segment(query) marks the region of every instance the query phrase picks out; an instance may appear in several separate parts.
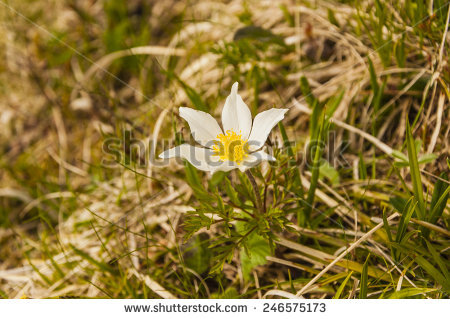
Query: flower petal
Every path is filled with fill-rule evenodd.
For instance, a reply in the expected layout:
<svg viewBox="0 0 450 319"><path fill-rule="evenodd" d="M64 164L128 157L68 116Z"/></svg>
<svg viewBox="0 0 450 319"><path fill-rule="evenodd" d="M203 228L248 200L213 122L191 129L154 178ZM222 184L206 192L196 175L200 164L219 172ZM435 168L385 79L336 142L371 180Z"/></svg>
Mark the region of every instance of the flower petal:
<svg viewBox="0 0 450 319"><path fill-rule="evenodd" d="M217 171L223 171L227 172L238 167L238 166L235 162L227 161L224 162L220 161L219 157L214 155L214 151L210 149L197 147L193 146L189 144L183 144L181 145L167 150L159 155L159 157L165 159L177 157L185 159L198 169L204 171L208 171L213 173Z"/></svg>
<svg viewBox="0 0 450 319"><path fill-rule="evenodd" d="M200 170L205 171L210 171L210 167L208 163L208 156L213 153L211 150L204 148L196 147L189 144L183 144L165 151L159 155L160 158L165 159L171 158L178 157L185 159L195 167Z"/></svg>
<svg viewBox="0 0 450 319"><path fill-rule="evenodd" d="M230 95L227 97L222 113L222 124L226 135L227 130L233 130L236 134L241 134L243 140L247 139L251 131L252 123L251 113L248 107L244 102L239 94L237 94L238 88L238 82L235 82L232 87Z"/></svg>
<svg viewBox="0 0 450 319"><path fill-rule="evenodd" d="M284 114L289 110L287 109L282 109L272 108L272 109L259 113L255 118L253 124L252 130L250 135L248 139L249 150L252 151L259 149L263 146L270 132L275 125L284 118Z"/></svg>
<svg viewBox="0 0 450 319"><path fill-rule="evenodd" d="M276 161L276 159L272 156L264 151L260 151L249 154L245 161L239 166L239 168L242 172L257 165L263 161Z"/></svg>
<svg viewBox="0 0 450 319"><path fill-rule="evenodd" d="M210 169L211 173L213 173L217 171L222 171L227 172L233 169L238 168L238 164L236 162L228 161L223 161L225 162L220 161L218 156L212 156L211 159L210 165Z"/></svg>
<svg viewBox="0 0 450 319"><path fill-rule="evenodd" d="M203 146L210 148L214 145L212 141L217 139L217 135L218 135L223 133L219 125L215 119L209 114L204 112L185 107L180 107L179 112L180 116L185 119L188 123L193 137L197 142Z"/></svg>

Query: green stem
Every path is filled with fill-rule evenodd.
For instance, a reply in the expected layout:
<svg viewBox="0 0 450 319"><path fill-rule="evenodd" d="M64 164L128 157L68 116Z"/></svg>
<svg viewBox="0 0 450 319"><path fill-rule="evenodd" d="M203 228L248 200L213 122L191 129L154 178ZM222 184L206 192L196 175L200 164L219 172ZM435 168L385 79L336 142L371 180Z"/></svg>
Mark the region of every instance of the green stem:
<svg viewBox="0 0 450 319"><path fill-rule="evenodd" d="M264 212L261 198L257 184L254 177L250 171L251 170L246 170L245 172L251 183L254 191L256 200L255 204L258 211L262 214L264 214Z"/></svg>

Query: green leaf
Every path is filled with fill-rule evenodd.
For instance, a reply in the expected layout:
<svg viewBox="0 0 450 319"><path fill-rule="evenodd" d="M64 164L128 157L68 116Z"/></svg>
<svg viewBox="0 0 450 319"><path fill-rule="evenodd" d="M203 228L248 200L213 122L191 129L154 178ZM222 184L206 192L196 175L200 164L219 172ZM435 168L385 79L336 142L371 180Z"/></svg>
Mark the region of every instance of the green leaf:
<svg viewBox="0 0 450 319"><path fill-rule="evenodd" d="M406 125L408 157L409 159L411 179L412 179L414 197L418 203L418 208L417 210L419 219L424 220L425 214L425 204L423 196L423 192L421 178L417 156L416 144L413 138L410 125L408 119L406 119Z"/></svg>
<svg viewBox="0 0 450 319"><path fill-rule="evenodd" d="M372 104L374 108L375 112L373 113L376 114L377 113L379 108L383 91L380 87L378 83L377 77L374 66L372 61L368 56L368 60L370 79L371 87L373 91L373 97Z"/></svg>
<svg viewBox="0 0 450 319"><path fill-rule="evenodd" d="M256 267L267 263L266 257L271 255L271 249L269 244L267 240L253 231L247 238L245 242L245 247L240 248L240 257L243 275L245 280L250 280L252 270ZM238 222L236 225L236 230L243 235L249 230L245 228L246 224L242 222Z"/></svg>
<svg viewBox="0 0 450 319"><path fill-rule="evenodd" d="M186 241L187 240L202 228L204 228L209 229L214 221L211 217L207 217L201 209L197 209L196 211L190 211L186 213L183 224L184 229L186 233L184 237Z"/></svg>
<svg viewBox="0 0 450 319"><path fill-rule="evenodd" d="M181 250L183 255L184 262L187 267L195 271L196 273L201 274L205 273L210 267L211 255L211 251L208 247L209 239L209 235L205 233L201 233L197 235L190 238L187 243L181 246Z"/></svg>
<svg viewBox="0 0 450 319"><path fill-rule="evenodd" d="M331 10L333 9L328 8L327 11L328 20L333 24L337 26L337 27L341 27L340 26L335 16L333 11Z"/></svg>
<svg viewBox="0 0 450 319"><path fill-rule="evenodd" d="M385 88L387 83L387 79L386 77L383 81L381 88L378 90L376 95L374 95L373 101L372 103L376 112L374 112L374 116L375 115L377 114L380 107L384 91Z"/></svg>
<svg viewBox="0 0 450 319"><path fill-rule="evenodd" d="M320 145L323 141L322 137L325 124L325 119L322 112L321 120L319 121L320 125L317 130L318 131L315 140L313 137L310 141L316 142L314 157L311 170L311 181L306 200L305 216L308 220L311 213L314 202L315 191L318 183L320 159L322 154L323 149L323 145Z"/></svg>
<svg viewBox="0 0 450 319"><path fill-rule="evenodd" d="M284 146L286 149L289 159L288 164L289 162L289 167L294 167L293 171L294 173L293 180L294 178L293 185L293 191L296 195L298 197L301 199L305 198L304 197L304 193L299 171L298 166L295 159L295 154L292 148L292 146L287 135L284 125L280 121L278 124L283 140Z"/></svg>
<svg viewBox="0 0 450 319"><path fill-rule="evenodd" d="M235 33L233 39L234 41L245 40L249 40L261 42L266 43L270 43L277 44L281 46L285 46L284 39L280 36L273 33L269 30L262 28L258 26L250 25L251 26L246 26L238 29Z"/></svg>
<svg viewBox="0 0 450 319"><path fill-rule="evenodd" d="M350 271L349 273L342 283L339 287L335 295L334 297L333 295L333 299L339 299L347 283L351 277L353 273L353 271Z"/></svg>
<svg viewBox="0 0 450 319"><path fill-rule="evenodd" d="M414 141L416 152L417 157L419 153L422 148L422 143L421 139L415 139Z"/></svg>
<svg viewBox="0 0 450 319"><path fill-rule="evenodd" d="M392 156L403 161L404 162L408 163L408 157L403 153L399 151L395 150L392 152Z"/></svg>
<svg viewBox="0 0 450 319"><path fill-rule="evenodd" d="M444 275L440 272L429 262L424 258L420 256L416 256L415 260L430 276L434 278L436 282L440 284L447 293L450 293L450 281L444 277Z"/></svg>
<svg viewBox="0 0 450 319"><path fill-rule="evenodd" d="M367 179L367 167L365 163L364 159L362 155L362 153L359 153L358 169L360 177L360 179L364 180Z"/></svg>
<svg viewBox="0 0 450 319"><path fill-rule="evenodd" d="M31 259L30 260L29 254L27 251L24 255L30 265L33 269L44 281L48 286L52 285L52 281L45 275L41 272L39 268L35 266Z"/></svg>
<svg viewBox="0 0 450 319"><path fill-rule="evenodd" d="M185 168L186 178L188 183L194 192L195 196L200 200L203 200L209 202L215 199L214 198L214 197L207 193L202 184L199 176L197 171L195 167L187 161L185 159Z"/></svg>
<svg viewBox="0 0 450 319"><path fill-rule="evenodd" d="M424 164L429 163L435 160L438 156L435 154L425 154L420 156L419 156L418 160L419 164Z"/></svg>
<svg viewBox="0 0 450 319"><path fill-rule="evenodd" d="M313 108L314 104L317 103L317 100L313 94L310 88L308 81L306 77L302 76L300 79L300 88L305 100L310 107Z"/></svg>
<svg viewBox="0 0 450 319"><path fill-rule="evenodd" d="M409 162L397 161L395 161L393 165L398 168L407 167L409 166Z"/></svg>
<svg viewBox="0 0 450 319"><path fill-rule="evenodd" d="M397 62L398 66L402 69L405 65L406 60L405 49L405 34L403 34L403 35L395 44L394 49Z"/></svg>
<svg viewBox="0 0 450 319"><path fill-rule="evenodd" d="M388 298L391 299L402 299L419 295L421 295L436 291L438 289L426 288L406 288L399 291L397 291L391 294Z"/></svg>
<svg viewBox="0 0 450 319"><path fill-rule="evenodd" d="M295 25L295 21L292 15L289 11L288 7L284 4L280 4L279 8L282 10L284 17L286 21L290 27L294 27Z"/></svg>
<svg viewBox="0 0 450 319"><path fill-rule="evenodd" d="M212 247L214 253L213 260L213 265L210 270L210 274L215 273L222 272L223 268L225 262L230 262L234 255L235 249L235 245L231 244L229 238L222 238L221 240L216 239L213 245L209 246L210 250Z"/></svg>
<svg viewBox="0 0 450 319"><path fill-rule="evenodd" d="M330 98L326 104L326 114L328 117L332 117L337 108L341 102L343 98L345 93L345 89L341 89L338 95L331 98Z"/></svg>
<svg viewBox="0 0 450 319"><path fill-rule="evenodd" d="M436 223L438 219L442 216L444 210L448 199L450 190L450 186L445 182L439 179L436 183L433 193L432 198L430 205L430 212L428 217L428 221L433 224ZM447 180L447 176L445 172L440 175L442 180Z"/></svg>
<svg viewBox="0 0 450 319"><path fill-rule="evenodd" d="M360 291L359 298L361 299L365 299L367 298L368 282L368 263L370 255L371 254L369 254L366 259L365 263L364 263L361 275L360 287Z"/></svg>
<svg viewBox="0 0 450 319"><path fill-rule="evenodd" d="M292 178L292 183L287 184L288 189L294 193L298 199L298 207L302 207L302 201L304 198L304 192L302 182L300 176L299 167L297 164L294 151L287 135L284 125L280 121L278 124L283 140L284 146L286 149L287 154L289 158L288 165L291 170L293 175ZM297 212L297 222L299 226L305 226L306 220L302 210L298 208Z"/></svg>
<svg viewBox="0 0 450 319"><path fill-rule="evenodd" d="M312 109L313 109L310 120L310 141L315 141L319 138L318 133L319 135L319 128L321 121L322 116L323 118L323 109L322 105L319 104L318 100L314 100L313 104L312 105Z"/></svg>
<svg viewBox="0 0 450 319"><path fill-rule="evenodd" d="M334 186L338 185L340 180L338 171L327 162L329 161L323 160L319 168L319 174L320 178L326 177L327 178L331 181L332 185Z"/></svg>
<svg viewBox="0 0 450 319"><path fill-rule="evenodd" d="M224 179L226 175L226 172L220 171L218 171L214 173L209 181L209 184L211 188L216 188Z"/></svg>
<svg viewBox="0 0 450 319"><path fill-rule="evenodd" d="M238 193L235 190L231 184L230 180L226 177L224 178L225 186L225 191L233 204L239 206L241 205L240 201L238 197Z"/></svg>
<svg viewBox="0 0 450 319"><path fill-rule="evenodd" d="M98 261L91 256L85 252L75 247L74 245L70 244L70 246L77 255L78 255L93 265L106 272L108 272L112 274L116 274L119 272L118 271L107 264L102 262Z"/></svg>
<svg viewBox="0 0 450 319"><path fill-rule="evenodd" d="M395 196L397 197L391 197L389 200L390 204L400 213L402 213L405 209L406 205L408 204L408 200L405 199L401 197Z"/></svg>
<svg viewBox="0 0 450 319"><path fill-rule="evenodd" d="M234 287L229 287L222 293L212 293L211 295L211 299L238 299L239 297L239 295L237 291Z"/></svg>
<svg viewBox="0 0 450 319"><path fill-rule="evenodd" d="M399 243L401 242L406 232L407 227L414 211L417 204L417 202L413 202L413 197L411 197L407 204L402 212L401 218L399 222L398 227L396 238L396 242Z"/></svg>
<svg viewBox="0 0 450 319"><path fill-rule="evenodd" d="M181 86L184 91L191 102L196 109L204 112L208 112L209 110L208 106L206 104L198 93L191 87L184 82L177 76L173 74L174 77Z"/></svg>
<svg viewBox="0 0 450 319"><path fill-rule="evenodd" d="M439 254L436 250L431 243L426 240L425 241L425 242L430 253L434 260L441 270L445 278L448 280L450 279L448 268L448 267L442 259Z"/></svg>
<svg viewBox="0 0 450 319"><path fill-rule="evenodd" d="M446 203L448 199L450 191L450 186L447 186L441 196L436 203L435 207L431 210L430 215L430 220L432 223L436 223L439 218L442 214L445 207L446 207Z"/></svg>
<svg viewBox="0 0 450 319"><path fill-rule="evenodd" d="M185 161L185 168L187 181L191 186L192 187L198 188L203 190L203 186L202 186L200 178L198 175L197 171L194 166L187 161Z"/></svg>
<svg viewBox="0 0 450 319"><path fill-rule="evenodd" d="M379 85L377 80L377 76L375 70L372 60L368 57L369 72L370 76L370 80L371 86L374 92L374 94L377 94L377 92L379 89Z"/></svg>
<svg viewBox="0 0 450 319"><path fill-rule="evenodd" d="M271 252L269 243L264 238L260 236L255 233L251 235L247 243L248 249L251 253L249 256L244 248L241 248L240 253L242 269L244 279L249 280L251 272L254 268L260 265L263 265L267 263L266 257L270 255Z"/></svg>
<svg viewBox="0 0 450 319"><path fill-rule="evenodd" d="M240 184L236 183L235 186L235 190L237 191L247 199L251 199L251 201L255 204L256 200L251 183L246 174L243 173L237 170L237 174L240 181Z"/></svg>

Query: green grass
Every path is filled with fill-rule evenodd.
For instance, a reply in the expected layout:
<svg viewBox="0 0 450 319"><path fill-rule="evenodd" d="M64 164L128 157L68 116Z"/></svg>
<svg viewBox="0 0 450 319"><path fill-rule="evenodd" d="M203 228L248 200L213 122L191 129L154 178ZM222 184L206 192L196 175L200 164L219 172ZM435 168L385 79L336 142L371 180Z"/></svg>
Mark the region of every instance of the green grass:
<svg viewBox="0 0 450 319"><path fill-rule="evenodd" d="M0 261L0 297L5 298L168 298L258 298L274 289L313 298L449 298L450 278L449 130L450 78L447 29L449 8L447 1L372 1L300 1L300 6L273 1L267 6L257 1L232 1L237 7L217 0L217 6L205 6L199 1L98 1L94 7L83 1L10 1L0 5ZM234 81L240 81L239 91L254 115L271 107L291 108L282 123L273 129L267 144L277 160L273 165L265 163L251 169L251 176L236 171L208 175L180 162L161 167L147 162L171 145L192 141L187 124L177 115L179 105L209 112L219 119L224 101ZM115 159L104 152L109 144L119 157L115 166L105 165L105 159ZM151 143L147 154L138 154L136 140ZM145 53L135 54L135 47L145 47ZM321 273L332 261L335 265Z"/></svg>

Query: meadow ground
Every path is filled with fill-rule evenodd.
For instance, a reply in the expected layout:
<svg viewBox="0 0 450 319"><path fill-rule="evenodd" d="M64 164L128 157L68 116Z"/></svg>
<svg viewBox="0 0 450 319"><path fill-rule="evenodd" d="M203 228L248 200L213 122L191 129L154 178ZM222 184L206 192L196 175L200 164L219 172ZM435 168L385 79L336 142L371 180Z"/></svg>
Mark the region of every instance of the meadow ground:
<svg viewBox="0 0 450 319"><path fill-rule="evenodd" d="M449 298L450 276L449 132L450 128L449 1L373 0L361 1L251 0L212 1L140 0L0 0L0 295L4 298L277 298ZM233 82L240 82L239 91L253 115L272 107L290 108L283 121L273 129L266 146L277 162L252 167L250 176L237 170L212 175L197 170L190 164L172 160L163 166L154 156L183 140L192 142L187 124L178 114L180 105L206 111L218 119Z"/></svg>

